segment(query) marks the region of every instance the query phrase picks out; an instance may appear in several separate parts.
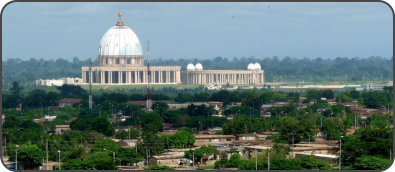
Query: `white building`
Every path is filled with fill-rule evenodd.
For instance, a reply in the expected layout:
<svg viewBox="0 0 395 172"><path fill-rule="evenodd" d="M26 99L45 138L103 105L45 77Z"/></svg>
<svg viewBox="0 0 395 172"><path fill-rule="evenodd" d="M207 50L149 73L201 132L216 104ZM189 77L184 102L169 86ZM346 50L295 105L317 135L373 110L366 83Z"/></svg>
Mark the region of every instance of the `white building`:
<svg viewBox="0 0 395 172"><path fill-rule="evenodd" d="M36 85L53 86L61 86L65 84L78 84L82 83L82 79L80 78L60 78L58 79L42 79L36 80Z"/></svg>

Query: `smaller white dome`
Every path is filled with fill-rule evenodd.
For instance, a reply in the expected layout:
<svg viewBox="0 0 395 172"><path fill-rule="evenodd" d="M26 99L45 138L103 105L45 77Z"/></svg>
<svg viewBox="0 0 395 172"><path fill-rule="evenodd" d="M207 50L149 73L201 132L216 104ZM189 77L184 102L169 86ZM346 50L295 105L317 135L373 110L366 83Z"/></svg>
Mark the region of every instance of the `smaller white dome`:
<svg viewBox="0 0 395 172"><path fill-rule="evenodd" d="M254 65L254 69L257 70L261 70L261 65L260 64L256 62Z"/></svg>
<svg viewBox="0 0 395 172"><path fill-rule="evenodd" d="M203 65L202 67L201 63L197 63L195 66L195 69L198 70L203 70Z"/></svg>
<svg viewBox="0 0 395 172"><path fill-rule="evenodd" d="M247 67L248 70L254 70L255 69L255 65L253 63L249 63Z"/></svg>
<svg viewBox="0 0 395 172"><path fill-rule="evenodd" d="M194 65L191 63L190 62L187 66L187 70L195 70L196 69Z"/></svg>

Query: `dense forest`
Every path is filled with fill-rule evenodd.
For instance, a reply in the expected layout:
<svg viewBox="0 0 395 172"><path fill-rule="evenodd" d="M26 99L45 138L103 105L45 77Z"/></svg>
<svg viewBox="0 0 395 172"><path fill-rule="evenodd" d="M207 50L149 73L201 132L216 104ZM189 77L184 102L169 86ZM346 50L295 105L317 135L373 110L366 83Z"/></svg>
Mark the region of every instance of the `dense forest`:
<svg viewBox="0 0 395 172"><path fill-rule="evenodd" d="M181 65L183 70L188 63L195 63L199 62L203 65L204 69L232 69L239 70L246 69L247 65L252 62L257 62L261 64L263 70L265 70L265 82L294 82L341 81L369 81L392 80L393 76L393 58L374 57L366 58L352 58L340 57L332 59L314 58L294 58L288 57L280 58L275 56L270 58L257 58L253 57L231 58L216 57L211 59L206 59L202 60L196 59L156 59L152 60L152 65ZM88 60L81 60L76 57L70 61L63 59L52 60L34 59L27 60L13 59L9 59L2 62L3 71L2 76L3 80L3 84L11 84L14 80L23 83L31 83L38 79L49 79L65 77L81 77L81 66L88 64ZM95 60L94 65L98 62Z"/></svg>

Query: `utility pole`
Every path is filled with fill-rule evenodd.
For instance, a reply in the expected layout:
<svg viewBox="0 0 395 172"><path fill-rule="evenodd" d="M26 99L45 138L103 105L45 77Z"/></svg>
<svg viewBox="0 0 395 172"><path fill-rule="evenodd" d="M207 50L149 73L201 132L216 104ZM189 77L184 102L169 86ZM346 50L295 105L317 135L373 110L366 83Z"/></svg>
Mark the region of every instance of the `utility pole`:
<svg viewBox="0 0 395 172"><path fill-rule="evenodd" d="M294 157L295 156L294 151L294 136L293 134L292 141L292 156Z"/></svg>
<svg viewBox="0 0 395 172"><path fill-rule="evenodd" d="M48 170L48 139L46 139L46 170Z"/></svg>
<svg viewBox="0 0 395 172"><path fill-rule="evenodd" d="M92 63L90 57L89 60L89 109L92 110Z"/></svg>
<svg viewBox="0 0 395 172"><path fill-rule="evenodd" d="M147 166L149 166L148 155L148 149L146 149L146 156Z"/></svg>
<svg viewBox="0 0 395 172"><path fill-rule="evenodd" d="M257 165L257 150L255 150L256 159L255 164L255 170L258 170Z"/></svg>
<svg viewBox="0 0 395 172"><path fill-rule="evenodd" d="M61 170L61 166L60 153L62 151L58 150L59 158L59 170Z"/></svg>
<svg viewBox="0 0 395 172"><path fill-rule="evenodd" d="M268 152L268 170L270 170L270 149Z"/></svg>
<svg viewBox="0 0 395 172"><path fill-rule="evenodd" d="M15 168L17 172L18 169L18 164L17 151L18 145L16 145L16 150L15 148L16 154L16 165Z"/></svg>
<svg viewBox="0 0 395 172"><path fill-rule="evenodd" d="M320 125L322 128L322 114L320 117Z"/></svg>
<svg viewBox="0 0 395 172"><path fill-rule="evenodd" d="M194 158L195 160L194 155L194 150L193 153L193 160L192 158L193 168L194 166Z"/></svg>
<svg viewBox="0 0 395 172"><path fill-rule="evenodd" d="M147 111L152 111L152 107L151 92L151 79L150 62L150 52L149 41L147 41L147 98L146 107Z"/></svg>
<svg viewBox="0 0 395 172"><path fill-rule="evenodd" d="M5 152L7 149L6 150L7 144L6 137L5 135L5 139L4 153L4 157L5 155L6 152Z"/></svg>
<svg viewBox="0 0 395 172"><path fill-rule="evenodd" d="M340 141L340 147L339 145L340 150L339 163L339 172L341 169L341 155L342 157L341 145L343 136L341 136Z"/></svg>

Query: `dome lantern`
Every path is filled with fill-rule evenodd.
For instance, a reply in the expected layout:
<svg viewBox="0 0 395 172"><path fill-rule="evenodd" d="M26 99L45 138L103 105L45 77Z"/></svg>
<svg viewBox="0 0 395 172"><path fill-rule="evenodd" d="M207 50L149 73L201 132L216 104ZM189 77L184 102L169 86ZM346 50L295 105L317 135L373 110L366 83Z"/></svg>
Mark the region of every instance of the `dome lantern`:
<svg viewBox="0 0 395 172"><path fill-rule="evenodd" d="M122 16L122 12L120 11L118 14L118 16L119 20L117 21L116 26L124 26L124 22L121 20Z"/></svg>

